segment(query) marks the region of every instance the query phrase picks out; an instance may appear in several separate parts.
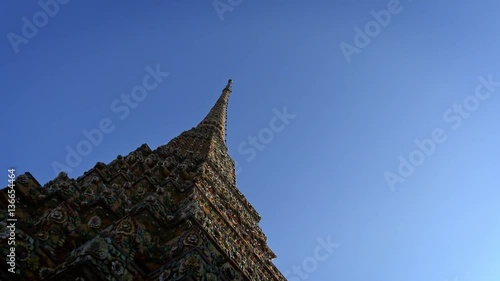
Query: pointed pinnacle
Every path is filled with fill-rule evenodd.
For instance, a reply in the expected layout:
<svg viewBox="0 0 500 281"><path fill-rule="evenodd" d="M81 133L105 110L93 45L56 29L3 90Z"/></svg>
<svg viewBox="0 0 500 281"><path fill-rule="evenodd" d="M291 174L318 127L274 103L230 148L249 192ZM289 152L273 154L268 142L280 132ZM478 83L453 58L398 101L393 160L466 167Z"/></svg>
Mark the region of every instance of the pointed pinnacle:
<svg viewBox="0 0 500 281"><path fill-rule="evenodd" d="M229 79L227 84L225 88L226 91L226 89L230 91L232 90L232 86L233 80L231 79Z"/></svg>

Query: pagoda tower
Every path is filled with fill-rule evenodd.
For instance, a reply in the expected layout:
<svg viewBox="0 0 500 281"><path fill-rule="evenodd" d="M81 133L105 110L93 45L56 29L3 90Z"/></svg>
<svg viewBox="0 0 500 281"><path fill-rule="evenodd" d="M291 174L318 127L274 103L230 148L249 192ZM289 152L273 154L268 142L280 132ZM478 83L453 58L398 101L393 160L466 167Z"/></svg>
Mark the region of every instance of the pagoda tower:
<svg viewBox="0 0 500 281"><path fill-rule="evenodd" d="M266 237L259 226L260 216L236 186L234 161L229 156L225 143L227 107L232 84L230 79L220 97L205 118L195 127L182 133L167 144L152 150L145 144L125 156L119 156L108 165L100 162L75 180L62 173L42 187L30 173L21 174L15 179L16 201L16 239L15 250L16 260L15 273L10 273L6 262L0 263L0 280L65 280L88 281L113 280L258 280L265 281L286 279L271 262L276 256L267 245ZM0 232L1 253L4 258L9 254L8 239L9 235L8 194L7 188L0 191Z"/></svg>

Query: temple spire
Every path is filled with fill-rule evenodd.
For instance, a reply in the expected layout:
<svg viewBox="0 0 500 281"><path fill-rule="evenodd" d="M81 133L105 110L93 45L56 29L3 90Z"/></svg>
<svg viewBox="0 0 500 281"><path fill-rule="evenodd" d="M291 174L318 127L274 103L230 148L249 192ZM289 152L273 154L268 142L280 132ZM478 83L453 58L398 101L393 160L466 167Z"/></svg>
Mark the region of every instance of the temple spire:
<svg viewBox="0 0 500 281"><path fill-rule="evenodd" d="M207 127L214 131L220 136L222 140L225 140L226 133L227 111L227 107L229 96L231 93L232 84L232 80L229 78L227 85L222 91L221 95L215 104L205 118L198 124L197 128L203 127Z"/></svg>

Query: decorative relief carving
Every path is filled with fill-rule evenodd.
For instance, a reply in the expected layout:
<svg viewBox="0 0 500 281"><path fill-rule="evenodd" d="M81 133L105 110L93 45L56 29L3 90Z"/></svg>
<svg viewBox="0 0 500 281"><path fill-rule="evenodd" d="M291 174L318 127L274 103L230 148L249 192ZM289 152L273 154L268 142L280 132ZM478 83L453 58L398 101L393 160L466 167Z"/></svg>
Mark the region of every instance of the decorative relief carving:
<svg viewBox="0 0 500 281"><path fill-rule="evenodd" d="M16 182L21 193L19 208L19 245L16 253L19 259L19 274L26 280L197 280L286 280L268 259L275 256L266 244L266 237L258 225L260 217L236 186L234 162L229 156L225 144L226 108L230 87L229 83L219 100L204 120L195 128L184 132L166 144L152 151L146 144L125 156L120 155L108 165L98 161L94 167L75 180L62 173L43 187L28 173L18 176ZM7 238L5 210L8 197L3 190L0 194L0 244ZM0 254L6 254L3 247Z"/></svg>

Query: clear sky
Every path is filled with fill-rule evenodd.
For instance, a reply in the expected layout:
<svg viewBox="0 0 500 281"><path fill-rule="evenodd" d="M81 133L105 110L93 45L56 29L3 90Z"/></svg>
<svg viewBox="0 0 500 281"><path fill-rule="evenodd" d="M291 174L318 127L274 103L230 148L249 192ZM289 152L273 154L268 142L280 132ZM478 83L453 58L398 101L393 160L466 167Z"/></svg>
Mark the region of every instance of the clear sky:
<svg viewBox="0 0 500 281"><path fill-rule="evenodd" d="M53 165L64 165L75 178L99 161L108 163L118 155L125 155L145 142L153 149L200 122L215 102L229 77L234 81L228 112L227 142L231 156L238 162L237 185L262 216L261 225L278 257L274 263L291 280L402 281L497 281L500 275L500 158L498 121L500 117L499 1L367 1L306 1L220 0L215 7L211 1L68 1L42 7L35 1L1 1L0 50L2 107L0 114L2 132L0 158L7 186L7 168L14 167L18 173L29 171L43 184L55 176ZM103 135L91 145L83 131L91 133L99 128ZM148 80L146 95L139 91L146 76L156 71L156 79ZM65 160L73 149L81 157ZM133 91L136 100L125 100Z"/></svg>

